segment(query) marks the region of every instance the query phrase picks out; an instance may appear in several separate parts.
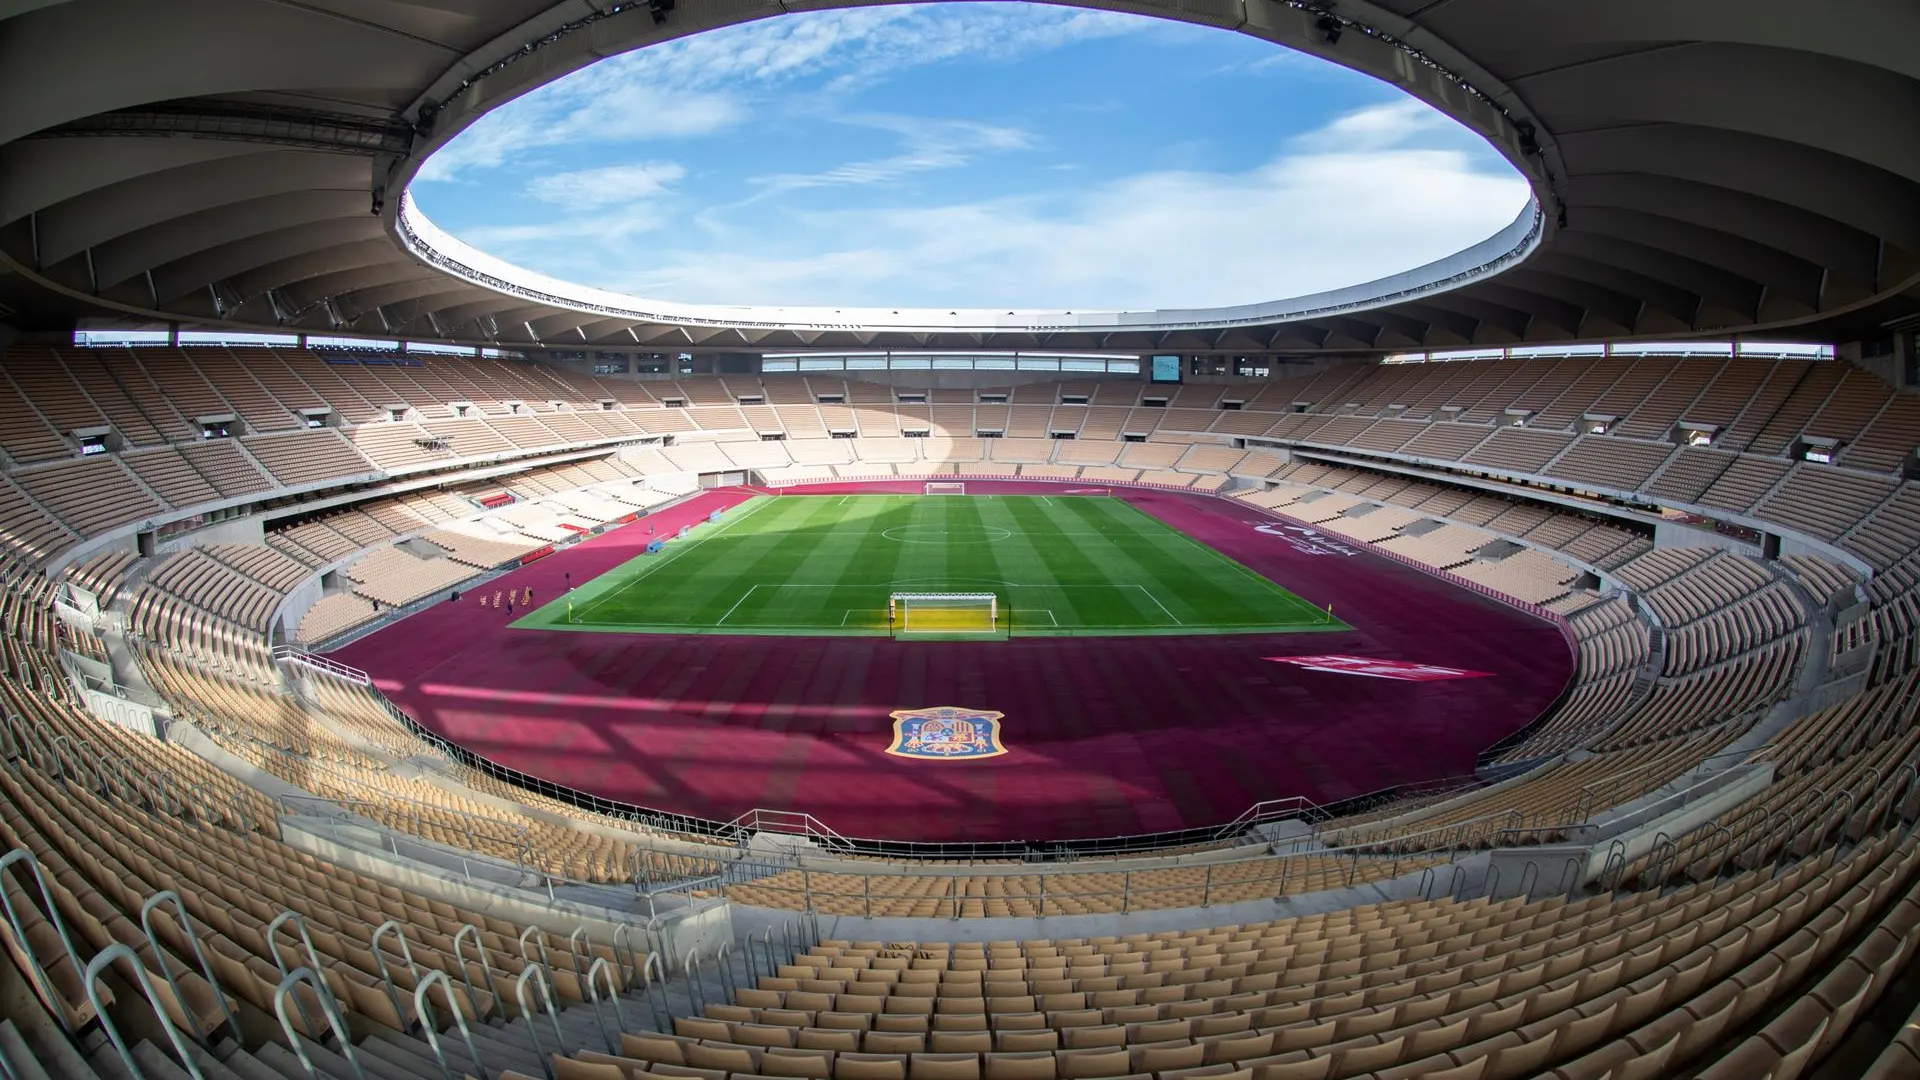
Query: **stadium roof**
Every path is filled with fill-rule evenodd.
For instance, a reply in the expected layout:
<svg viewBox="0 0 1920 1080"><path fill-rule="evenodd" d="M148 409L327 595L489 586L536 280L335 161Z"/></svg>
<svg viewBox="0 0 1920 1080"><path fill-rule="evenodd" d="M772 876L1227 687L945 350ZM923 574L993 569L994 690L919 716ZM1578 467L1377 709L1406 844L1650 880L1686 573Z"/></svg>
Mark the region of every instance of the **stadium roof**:
<svg viewBox="0 0 1920 1080"><path fill-rule="evenodd" d="M764 348L1397 350L1515 342L1761 332L1853 340L1920 313L1920 51L1920 9L1909 0L1628 0L1568 5L1511 0L1147 0L1083 5L1157 14L1255 35L1391 81L1485 135L1532 183L1536 205L1486 244L1415 272L1340 293L1227 310L1113 313L753 309L665 304L601 293L500 267L408 212L403 190L424 158L490 108L608 55L734 22L842 3L717 0L465 0L460 4L337 0L0 0L0 318L31 330L93 316L561 346Z"/></svg>

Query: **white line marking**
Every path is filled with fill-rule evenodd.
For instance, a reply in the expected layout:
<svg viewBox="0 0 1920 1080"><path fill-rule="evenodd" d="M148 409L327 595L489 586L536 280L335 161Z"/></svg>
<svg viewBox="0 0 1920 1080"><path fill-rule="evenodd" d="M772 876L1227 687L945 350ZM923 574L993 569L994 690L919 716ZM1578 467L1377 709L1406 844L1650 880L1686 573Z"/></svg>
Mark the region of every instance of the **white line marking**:
<svg viewBox="0 0 1920 1080"><path fill-rule="evenodd" d="M584 616L677 559L687 551L694 549L707 541L724 535L733 525L776 501L769 497L761 497L738 515L724 516L719 525L703 532L696 529L685 541L669 545L653 563L636 575L616 585L610 590L589 600L577 612L577 616ZM607 572L615 573L619 568Z"/></svg>
<svg viewBox="0 0 1920 1080"><path fill-rule="evenodd" d="M759 588L757 584L750 587L736 602L732 607L716 621L713 625L718 626L724 623L739 606Z"/></svg>
<svg viewBox="0 0 1920 1080"><path fill-rule="evenodd" d="M1172 620L1175 625L1185 626L1183 622L1172 614L1154 595L1142 585L1134 584L1133 587L1138 589L1144 594Z"/></svg>

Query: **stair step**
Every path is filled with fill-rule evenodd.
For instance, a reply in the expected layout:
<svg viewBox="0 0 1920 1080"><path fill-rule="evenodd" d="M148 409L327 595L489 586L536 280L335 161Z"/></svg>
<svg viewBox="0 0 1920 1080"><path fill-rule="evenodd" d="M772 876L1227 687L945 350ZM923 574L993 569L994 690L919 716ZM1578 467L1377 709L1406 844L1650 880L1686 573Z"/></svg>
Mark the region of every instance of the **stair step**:
<svg viewBox="0 0 1920 1080"><path fill-rule="evenodd" d="M249 1080L240 1073L226 1065L220 1058L197 1045L190 1044L190 1055L193 1062L205 1080Z"/></svg>
<svg viewBox="0 0 1920 1080"><path fill-rule="evenodd" d="M19 1080L52 1080L11 1020L0 1020L0 1056L4 1056L12 1075Z"/></svg>
<svg viewBox="0 0 1920 1080"><path fill-rule="evenodd" d="M133 1047L133 1058L147 1080L192 1080L192 1075L169 1055L143 1039ZM115 1060L124 1066L116 1053Z"/></svg>
<svg viewBox="0 0 1920 1080"><path fill-rule="evenodd" d="M474 1029L472 1032L477 1050L490 1062L497 1056L516 1067L529 1064L537 1068L542 1056L535 1052L522 1033L517 1035L509 1033L507 1029Z"/></svg>
<svg viewBox="0 0 1920 1080"><path fill-rule="evenodd" d="M378 1047L395 1061L403 1060L416 1068L426 1069L436 1073L440 1070L439 1061L424 1035L401 1035L382 1033L378 1037L370 1039L362 1046ZM439 1044L446 1057L448 1066L458 1072L469 1072L479 1075L483 1068L482 1063L472 1059L456 1028L455 1029L438 1033ZM475 1037L475 1052L484 1058L488 1056L487 1045Z"/></svg>
<svg viewBox="0 0 1920 1080"><path fill-rule="evenodd" d="M355 1059L369 1080L413 1080L417 1077L439 1072L437 1066L428 1066L423 1064L403 1061L395 1062L383 1056L365 1050L364 1041L362 1045L355 1047Z"/></svg>
<svg viewBox="0 0 1920 1080"><path fill-rule="evenodd" d="M359 1080L358 1074L342 1055L309 1039L301 1038L300 1047L317 1069L344 1080Z"/></svg>
<svg viewBox="0 0 1920 1080"><path fill-rule="evenodd" d="M235 1046L229 1040L222 1043L216 1051L226 1067L244 1080L283 1080L280 1074L243 1049Z"/></svg>
<svg viewBox="0 0 1920 1080"><path fill-rule="evenodd" d="M288 1080L307 1080L308 1075L297 1057L290 1051L276 1043L266 1043L255 1054L257 1060ZM337 1073L316 1059L315 1065L322 1075L330 1080L359 1080L353 1075Z"/></svg>
<svg viewBox="0 0 1920 1080"><path fill-rule="evenodd" d="M430 1059L419 1058L382 1038L370 1037L356 1046L357 1054L364 1065L377 1062L386 1067L399 1070L409 1075L425 1076L439 1073L438 1065Z"/></svg>
<svg viewBox="0 0 1920 1080"><path fill-rule="evenodd" d="M101 1080L137 1080L133 1072L128 1068L111 1042L105 1040L86 1055L87 1061L94 1072Z"/></svg>

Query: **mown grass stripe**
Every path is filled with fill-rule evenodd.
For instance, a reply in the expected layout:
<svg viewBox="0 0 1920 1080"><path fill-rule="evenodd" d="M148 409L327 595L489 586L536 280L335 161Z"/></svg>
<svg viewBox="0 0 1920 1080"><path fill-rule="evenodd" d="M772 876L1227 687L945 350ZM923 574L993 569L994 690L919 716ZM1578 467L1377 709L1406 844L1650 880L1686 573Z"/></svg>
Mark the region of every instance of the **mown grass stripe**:
<svg viewBox="0 0 1920 1080"><path fill-rule="evenodd" d="M995 591L1015 615L1015 634L1171 634L1281 632L1342 628L1298 596L1117 498L1003 496L781 496L756 499L656 556L641 556L579 588L574 595L577 623L567 625L564 601L555 601L514 625L584 630L686 633L884 634L886 595L895 591Z"/></svg>

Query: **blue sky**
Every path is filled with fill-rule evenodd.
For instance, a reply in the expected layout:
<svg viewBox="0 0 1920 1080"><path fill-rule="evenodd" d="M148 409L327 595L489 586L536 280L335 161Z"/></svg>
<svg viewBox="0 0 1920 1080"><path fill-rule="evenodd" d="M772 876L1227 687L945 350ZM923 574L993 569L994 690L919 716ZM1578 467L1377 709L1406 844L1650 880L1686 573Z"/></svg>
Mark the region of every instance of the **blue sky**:
<svg viewBox="0 0 1920 1080"><path fill-rule="evenodd" d="M432 157L412 189L422 211L452 234L503 259L557 277L646 297L694 303L1139 310L1258 302L1348 285L1408 269L1484 238L1508 223L1526 201L1525 183L1477 137L1383 83L1237 34L1130 16L1029 4L965 3L800 13L710 32L606 60L496 110Z"/></svg>

